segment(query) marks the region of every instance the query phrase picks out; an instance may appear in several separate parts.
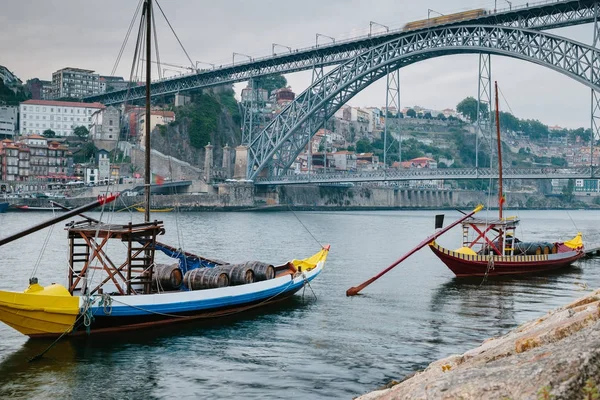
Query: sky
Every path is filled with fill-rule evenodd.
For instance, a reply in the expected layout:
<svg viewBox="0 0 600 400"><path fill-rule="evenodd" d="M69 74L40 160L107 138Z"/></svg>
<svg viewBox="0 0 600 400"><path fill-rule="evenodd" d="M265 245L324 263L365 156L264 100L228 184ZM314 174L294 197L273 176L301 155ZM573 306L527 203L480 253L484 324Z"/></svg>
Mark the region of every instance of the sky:
<svg viewBox="0 0 600 400"><path fill-rule="evenodd" d="M508 7L507 0L380 0L369 2L362 0L219 0L158 0L191 60L201 68L211 64L231 64L233 52L246 54L253 57L270 55L273 42L296 49L314 45L317 33L340 39L367 34L371 21L398 29L408 22L427 18L428 9L444 14L478 8ZM9 0L4 2L0 16L0 62L24 81L34 77L51 81L52 72L68 66L91 69L102 75L110 75L139 0ZM492 56L492 79L497 80L507 102L501 101L500 109L525 119L537 119L548 125L573 128L590 126L590 89L558 72L527 62L499 56ZM400 69L401 107L418 105L435 109L453 108L467 96L477 97L478 55L455 55L431 59ZM161 63L190 66L190 62L162 17L156 16ZM374 83L351 99L349 104L355 106L385 106L386 85L384 79ZM592 42L592 24L558 29L549 32L588 44ZM133 55L133 33L114 74L128 79ZM285 75L296 94L310 86L310 71ZM163 73L168 76L177 74L181 69L164 65ZM245 84L241 83L235 86L238 93ZM275 51L284 52L285 48L278 46ZM328 39L320 38L318 43L326 43ZM244 60L244 56L236 56L236 61ZM374 26L374 31L384 28ZM525 3L514 1L514 5Z"/></svg>

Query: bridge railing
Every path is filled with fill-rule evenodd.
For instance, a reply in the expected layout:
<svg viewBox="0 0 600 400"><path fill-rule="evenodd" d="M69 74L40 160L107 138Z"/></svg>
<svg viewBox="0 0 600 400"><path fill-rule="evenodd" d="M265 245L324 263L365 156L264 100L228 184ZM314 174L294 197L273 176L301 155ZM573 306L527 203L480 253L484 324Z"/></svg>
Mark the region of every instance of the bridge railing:
<svg viewBox="0 0 600 400"><path fill-rule="evenodd" d="M347 171L331 173L297 174L272 177L258 177L254 182L259 185L268 184L293 184L326 183L361 182L378 181L399 181L422 180L465 179L498 179L498 170L487 168L409 168L407 169L394 169L354 172ZM596 172L589 167L556 168L548 167L541 167L537 168L503 168L503 177L507 179L581 179L598 178Z"/></svg>

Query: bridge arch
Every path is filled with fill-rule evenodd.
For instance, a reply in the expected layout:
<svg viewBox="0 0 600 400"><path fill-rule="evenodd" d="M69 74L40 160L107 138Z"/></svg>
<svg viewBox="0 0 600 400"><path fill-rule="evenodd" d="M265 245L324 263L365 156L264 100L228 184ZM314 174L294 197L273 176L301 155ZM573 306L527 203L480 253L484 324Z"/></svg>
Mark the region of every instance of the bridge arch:
<svg viewBox="0 0 600 400"><path fill-rule="evenodd" d="M526 29L496 26L473 25L441 28L420 32L398 38L368 50L339 66L313 84L296 98L253 139L249 147L249 178L254 179L269 165L277 176L283 174L322 125L329 118L343 105L363 89L392 71L423 60L452 54L486 53L511 57L534 63L554 70L580 82L589 87L600 91L600 51L590 46L554 35Z"/></svg>

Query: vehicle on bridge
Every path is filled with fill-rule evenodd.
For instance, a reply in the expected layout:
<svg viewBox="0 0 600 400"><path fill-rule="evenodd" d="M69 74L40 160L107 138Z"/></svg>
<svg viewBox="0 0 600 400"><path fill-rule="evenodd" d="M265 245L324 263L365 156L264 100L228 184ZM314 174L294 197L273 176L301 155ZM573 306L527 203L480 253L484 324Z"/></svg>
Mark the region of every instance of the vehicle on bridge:
<svg viewBox="0 0 600 400"><path fill-rule="evenodd" d="M415 21L405 24L402 30L405 31L410 31L420 29L462 21L476 18L487 15L489 13L484 9L476 9L462 12L444 15L442 16Z"/></svg>

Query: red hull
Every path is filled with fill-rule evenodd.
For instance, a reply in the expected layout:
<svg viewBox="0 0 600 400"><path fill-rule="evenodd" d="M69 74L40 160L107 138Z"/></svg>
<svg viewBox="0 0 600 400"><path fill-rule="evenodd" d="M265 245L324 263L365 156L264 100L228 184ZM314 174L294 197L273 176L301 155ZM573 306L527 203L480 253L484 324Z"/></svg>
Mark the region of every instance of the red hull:
<svg viewBox="0 0 600 400"><path fill-rule="evenodd" d="M431 249L457 277L481 277L485 276L487 270L487 276L495 276L512 275L531 274L559 269L568 266L580 258L584 256L583 250L571 251L572 252L554 254L522 256L493 256L493 263L489 263L489 256L479 255L474 256L462 254L441 247L434 242L429 245Z"/></svg>

